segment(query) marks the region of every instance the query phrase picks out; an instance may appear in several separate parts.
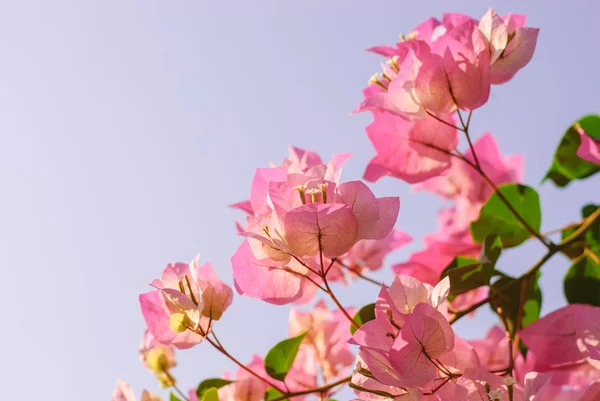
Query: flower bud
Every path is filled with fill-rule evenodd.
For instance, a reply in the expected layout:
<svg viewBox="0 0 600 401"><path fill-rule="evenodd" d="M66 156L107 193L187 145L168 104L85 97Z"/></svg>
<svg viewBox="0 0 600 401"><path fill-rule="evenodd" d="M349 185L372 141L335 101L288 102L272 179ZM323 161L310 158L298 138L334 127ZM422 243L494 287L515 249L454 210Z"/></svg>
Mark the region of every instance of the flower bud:
<svg viewBox="0 0 600 401"><path fill-rule="evenodd" d="M171 367L170 361L168 356L163 347L156 347L149 350L146 355L146 364L150 370L151 370L155 373L159 373L165 371Z"/></svg>
<svg viewBox="0 0 600 401"><path fill-rule="evenodd" d="M179 333L186 331L190 323L189 319L185 314L180 312L175 312L170 317L170 327L172 331Z"/></svg>

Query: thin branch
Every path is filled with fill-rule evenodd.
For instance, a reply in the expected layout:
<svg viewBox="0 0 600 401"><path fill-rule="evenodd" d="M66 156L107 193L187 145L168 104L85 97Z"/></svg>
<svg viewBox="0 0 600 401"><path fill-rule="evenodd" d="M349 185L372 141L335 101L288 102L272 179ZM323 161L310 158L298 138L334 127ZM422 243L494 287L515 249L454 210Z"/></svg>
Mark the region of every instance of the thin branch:
<svg viewBox="0 0 600 401"><path fill-rule="evenodd" d="M352 376L348 376L341 379L331 383L324 385L320 387L300 391L292 392L285 392L282 396L275 398L269 401L280 401L291 397L310 394L315 393L325 393L329 390L339 385L347 383L351 380Z"/></svg>
<svg viewBox="0 0 600 401"><path fill-rule="evenodd" d="M527 231L541 242L549 249L553 248L555 245L545 239L539 232L529 225L525 220L504 195L498 188L495 183L491 180L483 170L474 163L469 160L463 155L459 155L460 159L472 167L484 180L493 190L494 192L499 198L506 206L509 210Z"/></svg>
<svg viewBox="0 0 600 401"><path fill-rule="evenodd" d="M283 394L284 390L281 389L269 380L254 371L242 363L229 353L221 343L217 341L212 340L201 328L195 329L187 328L189 329L197 334L201 335L207 341L217 350L241 368L266 384L272 387L278 391ZM216 336L213 331L212 333L216 340Z"/></svg>
<svg viewBox="0 0 600 401"><path fill-rule="evenodd" d="M490 297L478 302L463 310L455 312L453 316L449 319L449 324L453 324L454 323L464 316L474 311L480 307L486 304L490 301Z"/></svg>
<svg viewBox="0 0 600 401"><path fill-rule="evenodd" d="M383 286L384 284L383 283L371 278L366 276L361 273L360 273L350 266L347 265L337 258L335 261L343 267L349 270L350 273L355 275L362 279L367 281L378 286Z"/></svg>

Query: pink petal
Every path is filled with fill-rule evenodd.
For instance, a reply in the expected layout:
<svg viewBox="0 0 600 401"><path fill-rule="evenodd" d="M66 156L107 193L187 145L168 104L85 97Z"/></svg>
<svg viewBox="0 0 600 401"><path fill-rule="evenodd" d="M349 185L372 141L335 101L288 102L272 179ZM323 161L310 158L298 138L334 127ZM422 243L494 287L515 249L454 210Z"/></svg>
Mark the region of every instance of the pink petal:
<svg viewBox="0 0 600 401"><path fill-rule="evenodd" d="M520 332L521 339L536 356L536 368L552 366L581 361L590 355L589 349L585 345L591 348L590 341L600 341L600 330L596 327L600 318L600 307L576 304L572 304L551 313L533 323ZM554 352L547 352L550 348Z"/></svg>
<svg viewBox="0 0 600 401"><path fill-rule="evenodd" d="M402 338L408 342L417 341L431 358L437 358L450 351L454 348L454 332L444 316L429 304L421 303L416 306L411 314L406 319L406 324L401 331ZM408 330L405 330L407 324Z"/></svg>
<svg viewBox="0 0 600 401"><path fill-rule="evenodd" d="M388 352L394 342L394 338L398 331L393 327L388 319L375 319L363 324L355 333L349 341L350 344L372 349L376 349ZM388 335L389 333L393 335Z"/></svg>
<svg viewBox="0 0 600 401"><path fill-rule="evenodd" d="M121 380L118 380L115 388L112 395L112 401L136 401L135 394L131 386L127 383Z"/></svg>
<svg viewBox="0 0 600 401"><path fill-rule="evenodd" d="M417 56L411 48L404 60L399 67L400 71L396 77L390 83L388 87L388 97L394 108L389 107L381 110L385 110L409 120L421 119L427 116L415 92L415 83L420 69L423 63Z"/></svg>
<svg viewBox="0 0 600 401"><path fill-rule="evenodd" d="M254 210L253 212L252 206L249 200L248 200L229 205L229 207L241 210L251 215L254 214Z"/></svg>
<svg viewBox="0 0 600 401"><path fill-rule="evenodd" d="M357 239L383 239L389 235L396 221L399 210L399 198L395 197L391 198L381 198L377 199L366 185L360 181L354 181L342 184L338 187L340 202L348 205L352 208L358 224Z"/></svg>
<svg viewBox="0 0 600 401"><path fill-rule="evenodd" d="M286 182L287 174L286 170L279 168L258 168L252 182L250 200L251 205L255 214L269 213L270 209L267 202L267 194L270 182Z"/></svg>
<svg viewBox="0 0 600 401"><path fill-rule="evenodd" d="M429 296L427 289L422 282L415 278L407 275L400 274L396 274L393 279L392 283L389 287L388 291L391 303L399 313L406 314L410 314L419 303L427 302Z"/></svg>
<svg viewBox="0 0 600 401"><path fill-rule="evenodd" d="M450 29L461 25L467 23L472 23L477 22L473 18L467 15L459 13L443 13L442 24Z"/></svg>
<svg viewBox="0 0 600 401"><path fill-rule="evenodd" d="M503 19L499 16L496 13L491 7L480 20L478 28L482 32L489 42L492 63L498 59L506 47L508 40L509 33L507 25Z"/></svg>
<svg viewBox="0 0 600 401"><path fill-rule="evenodd" d="M397 350L393 349L389 352L392 366L397 373L405 385L412 387L422 387L438 376L438 370L433 364L427 356L422 347L417 341L408 343L402 342L396 342L398 346L403 345Z"/></svg>
<svg viewBox="0 0 600 401"><path fill-rule="evenodd" d="M164 344L170 344L179 349L187 349L201 342L203 337L188 330L182 333L176 333L171 330L170 325L170 316L165 307L158 290L146 293L142 294L139 297L142 314L145 320L149 332L160 342Z"/></svg>
<svg viewBox="0 0 600 401"><path fill-rule="evenodd" d="M581 143L577 151L577 156L587 161L600 165L600 141L596 141L593 139L582 130L584 129L580 129L579 132L581 139Z"/></svg>
<svg viewBox="0 0 600 401"><path fill-rule="evenodd" d="M284 223L285 229L285 236L292 252L296 257L311 256L316 255L321 248L324 255L331 258L342 255L348 251L356 241L356 236L358 227L357 220L351 208L344 204L326 204L315 203L302 206L293 210L286 214Z"/></svg>
<svg viewBox="0 0 600 401"><path fill-rule="evenodd" d="M231 259L233 270L235 286L240 294L255 298L261 299L267 302L279 305L289 303L301 297L302 293L301 280L303 279L297 275L284 270L283 267L269 260L257 260L254 256L247 241L244 241L238 249Z"/></svg>
<svg viewBox="0 0 600 401"><path fill-rule="evenodd" d="M524 391L525 393L525 400L530 401L541 401L543 396L546 391L552 375L551 373L546 373L530 372L525 375L524 381L525 385Z"/></svg>
<svg viewBox="0 0 600 401"><path fill-rule="evenodd" d="M439 55L430 53L422 56L419 60L422 64L419 69L414 81L415 89L415 95L425 109L433 113L443 115L451 113L455 107L454 101L450 92L450 87L442 59Z"/></svg>
<svg viewBox="0 0 600 401"><path fill-rule="evenodd" d="M406 319L405 324L400 332L401 336L394 343L390 352L391 363L408 386L422 387L438 375L438 370L430 360L440 357L454 348L454 334L451 327L443 315L431 306L420 302Z"/></svg>
<svg viewBox="0 0 600 401"><path fill-rule="evenodd" d="M515 31L515 36L508 45L503 56L494 62L491 66L491 84L500 84L508 81L522 68L528 64L532 58L536 47L539 30L538 28L533 28L517 27Z"/></svg>
<svg viewBox="0 0 600 401"><path fill-rule="evenodd" d="M593 382L590 386L581 397L578 401L596 401L600 399L600 380L596 380L598 381Z"/></svg>
<svg viewBox="0 0 600 401"><path fill-rule="evenodd" d="M365 348L361 348L360 356L364 361L365 364L377 380L384 384L395 386L404 386L405 382L394 368L385 354L380 350Z"/></svg>
<svg viewBox="0 0 600 401"><path fill-rule="evenodd" d="M367 127L367 133L378 155L369 164L363 178L369 181L376 181L383 176L387 175L399 178L411 183L419 182L440 174L450 166L450 156L435 148L448 151L456 146L458 139L457 131L446 125L431 118L422 119L411 123L395 116L376 112L374 122Z"/></svg>
<svg viewBox="0 0 600 401"><path fill-rule="evenodd" d="M487 41L479 29L475 26L465 24L440 40L436 47L436 51L442 55L444 66L454 98L458 107L468 111L478 108L488 101L490 90L490 56L487 50ZM460 39L464 36L468 38L466 43Z"/></svg>

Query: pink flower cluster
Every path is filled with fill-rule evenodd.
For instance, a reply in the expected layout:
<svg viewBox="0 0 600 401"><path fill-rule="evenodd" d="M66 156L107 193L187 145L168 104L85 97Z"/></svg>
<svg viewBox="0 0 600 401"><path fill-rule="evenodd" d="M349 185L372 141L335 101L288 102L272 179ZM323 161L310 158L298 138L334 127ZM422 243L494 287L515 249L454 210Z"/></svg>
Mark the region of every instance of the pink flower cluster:
<svg viewBox="0 0 600 401"><path fill-rule="evenodd" d="M591 226L589 221L567 227L577 232L572 242L551 243L534 229L513 209L514 220L545 245L549 253L532 269L513 282L521 283L518 313L511 326L503 306L494 305L489 275L449 297L456 278L441 275L457 256L476 258L482 254L482 245L474 241L470 228L492 195L501 196L498 185L522 182L523 159L519 156L504 157L490 132L471 142L469 131L472 112L487 103L492 85L509 82L533 57L539 29L526 27L524 15L498 16L491 8L480 20L454 13L423 22L394 46L380 46L369 49L387 58L382 73L373 77L356 112L371 111L374 119L366 131L377 153L365 169L364 180L374 182L387 175L410 183L414 191L426 191L452 203L438 213L438 230L424 237L424 248L392 266L394 277L389 287L367 276L383 266L385 257L413 239L395 227L400 207L399 197L377 197L363 181L341 182L342 166L350 154L338 154L326 163L314 152L292 147L283 162L257 169L251 184L249 199L230 206L246 213L246 221L237 223L237 232L244 239L231 259L234 287L239 294L277 305L291 304L288 325L290 339L277 344L266 356L255 355L244 365L220 343L214 328L232 303L233 290L220 280L209 262L201 266L198 255L191 263L170 263L150 285L154 289L138 296L147 328L139 350L140 360L164 388L171 388L185 401L237 401L329 399L347 383L354 391L357 401L600 401L600 307L573 303L526 325L523 318L527 286L545 260L575 244ZM184 394L171 371L176 367L175 350L191 348L204 341L238 366L234 373L227 372ZM467 341L458 337L451 324L489 301L504 325L492 327L484 339ZM365 279L380 289L376 302L359 309L342 305L329 283L348 284L355 279ZM577 157L600 165L600 142L575 124L581 140ZM135 394L128 384L119 380L112 401L136 401ZM490 266L493 276L512 281L488 262L460 266L477 275ZM459 131L465 134L469 147L464 152L458 151ZM158 397L144 390L141 401L160 401ZM331 309L316 295L319 291L332 301ZM591 262L596 262L594 251L585 248ZM311 308L297 305L315 301ZM497 289L505 298L515 296ZM505 208L512 209L509 201L503 200Z"/></svg>
<svg viewBox="0 0 600 401"><path fill-rule="evenodd" d="M457 119L452 113L462 110L471 112L487 102L491 84L500 84L508 81L532 59L537 40L539 29L525 27L525 17L520 15L508 15L500 17L491 8L480 21L465 15L452 13L445 14L441 22L432 18L419 25L407 38L394 47L382 46L369 49L388 58L381 75L372 77L370 86L365 90L365 99L354 112L372 111L375 117L373 123L366 130L378 154L369 164L365 173L365 180L374 181L387 174L412 183L420 182L444 172L450 165L451 157L448 153L457 146L458 140L456 125Z"/></svg>
<svg viewBox="0 0 600 401"><path fill-rule="evenodd" d="M250 200L233 205L248 213L245 228L240 225L239 230L246 239L231 259L236 289L242 294L276 304L310 301L324 275L330 281L344 281L345 277L341 268L347 260L351 272L379 268L386 253L408 242L410 238L401 232L393 230L399 211L399 197L377 198L362 181L340 183L341 165L350 156L346 154L335 155L329 163L323 163L317 154L291 147L289 157L278 167L257 169L250 193Z"/></svg>
<svg viewBox="0 0 600 401"><path fill-rule="evenodd" d="M570 305L537 321L519 333L528 349L526 359L519 353L514 362L515 377L498 375L509 373L509 343L504 330L494 327L485 340L468 342L457 337L447 320L447 307L446 298L449 291L449 282L446 278L433 287L412 277L398 274L389 288L383 286L375 307L376 318L364 324L353 336L351 343L360 347L352 384L359 400L430 400L445 401L496 400L557 401L561 400L588 401L600 399L600 308L586 305Z"/></svg>

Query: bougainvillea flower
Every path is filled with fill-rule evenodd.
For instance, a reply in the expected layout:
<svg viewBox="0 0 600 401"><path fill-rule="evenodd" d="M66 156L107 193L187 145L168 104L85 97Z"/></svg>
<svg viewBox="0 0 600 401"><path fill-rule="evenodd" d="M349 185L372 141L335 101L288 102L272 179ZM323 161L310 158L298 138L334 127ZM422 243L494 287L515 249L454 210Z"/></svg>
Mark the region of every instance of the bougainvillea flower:
<svg viewBox="0 0 600 401"><path fill-rule="evenodd" d="M528 64L532 58L536 47L539 29L525 27L525 15L508 15L501 17L497 15L493 9L489 9L479 23L479 28L489 42L489 48L491 59L491 82L494 84L500 84L506 82L512 78L517 72Z"/></svg>
<svg viewBox="0 0 600 401"><path fill-rule="evenodd" d="M145 320L149 332L160 342L164 344L169 344L179 349L184 349L189 348L202 341L202 337L198 334L188 330L181 332L176 332L171 329L171 314L158 290L140 294L139 298L142 314Z"/></svg>
<svg viewBox="0 0 600 401"><path fill-rule="evenodd" d="M348 266L349 270L360 273L366 270L370 270L374 271L379 269L383 266L383 261L387 254L411 242L412 238L404 232L395 228L388 236L381 240L363 240L358 242L352 247L348 253L341 257L345 266Z"/></svg>
<svg viewBox="0 0 600 401"><path fill-rule="evenodd" d="M391 57L389 66L384 64L382 79L375 76L370 80L384 90L369 96L354 110L353 114L368 110L377 110L389 112L409 120L424 118L429 114L446 115L458 108L468 111L474 110L487 102L490 90L490 57L486 39L473 21L467 21L453 28L429 47L425 42L418 40L411 41L406 55Z"/></svg>
<svg viewBox="0 0 600 401"><path fill-rule="evenodd" d="M244 240L231 259L236 290L241 294L275 304L286 304L299 299L303 294L302 279L309 271L293 258L285 265L267 258L259 260L255 257L248 240Z"/></svg>
<svg viewBox="0 0 600 401"><path fill-rule="evenodd" d="M431 117L411 122L389 113L373 111L374 120L367 128L367 134L374 147L377 154L369 163L364 174L364 180L374 182L385 176L390 176L398 178L410 183L420 182L440 174L450 167L451 157L448 153L458 145L458 135L456 129L440 122ZM449 123L453 120L448 118Z"/></svg>
<svg viewBox="0 0 600 401"><path fill-rule="evenodd" d="M420 389L391 384L385 384L385 379L383 382L370 375L366 375L360 372L368 366L371 369L374 376L376 371L384 375L394 373L391 366L384 365L380 368L375 367L376 363L367 351L361 350L357 356L356 368L351 380L357 398L353 401L387 401L391 399L399 401L418 401L422 399L423 393Z"/></svg>
<svg viewBox="0 0 600 401"><path fill-rule="evenodd" d="M135 393L130 385L122 380L118 380L116 387L113 392L112 401L136 401ZM163 399L151 393L144 389L140 401L161 401Z"/></svg>
<svg viewBox="0 0 600 401"><path fill-rule="evenodd" d="M150 332L158 341L164 344L170 344L178 348L188 348L200 342L202 337L193 331L197 329L206 332L210 327L210 321L218 319L231 302L232 290L219 280L210 264L199 266L199 255L190 263L171 263L166 266L160 279L154 280L150 285L158 290L139 295L143 314Z"/></svg>
<svg viewBox="0 0 600 401"><path fill-rule="evenodd" d="M198 276L200 278L198 281L204 303L204 307L201 314L214 320L219 320L224 312L231 304L233 296L233 292L231 288L220 280L210 263L207 263L197 268Z"/></svg>
<svg viewBox="0 0 600 401"><path fill-rule="evenodd" d="M491 371L498 371L505 369L509 366L509 360L507 351L508 347L508 339L505 331L498 326L493 326L487 333L485 338L480 340L473 340L469 341L470 345L474 348L478 355L482 366Z"/></svg>
<svg viewBox="0 0 600 401"><path fill-rule="evenodd" d="M536 362L535 369L542 369L568 363L578 362L585 359L598 360L600 341L600 307L576 304L572 304L551 313L533 323L520 331L521 339L536 356Z"/></svg>
<svg viewBox="0 0 600 401"><path fill-rule="evenodd" d="M259 401L263 400L264 395L268 387L264 382L249 373L245 370L240 368L236 372L232 383L222 387L218 390L219 396L219 400L224 401ZM265 372L263 359L259 355L254 355L247 367L263 377L268 377ZM227 376L226 379L231 380Z"/></svg>
<svg viewBox="0 0 600 401"><path fill-rule="evenodd" d="M271 213L271 208L269 204L268 197L269 185L273 182L287 182L293 185L308 185L313 181L331 181L337 183L341 172L341 166L351 155L347 153L342 153L334 155L331 161L327 163L323 163L319 155L314 152L301 149L294 147L289 147L289 157L284 159L279 167L273 163L270 168L261 168L257 169L251 185L250 200L239 202L229 206L233 208L239 209L251 215L263 216Z"/></svg>
<svg viewBox="0 0 600 401"><path fill-rule="evenodd" d="M378 301L383 306L377 305L378 310L382 307L391 307L393 312L398 314L405 315L412 313L416 306L421 303L425 303L437 309L439 307L444 305L450 289L450 285L449 278L446 277L442 280L434 287L411 276L400 274L396 274L390 287L382 286Z"/></svg>
<svg viewBox="0 0 600 401"><path fill-rule="evenodd" d="M395 341L390 352L390 360L393 366L406 385L414 387L423 387L430 381L438 376L439 372L438 368L433 361L454 349L454 332L443 315L430 305L420 302L405 319L405 324L400 331L400 335Z"/></svg>
<svg viewBox="0 0 600 401"><path fill-rule="evenodd" d="M585 131L580 127L578 127L578 131L580 135L581 139L581 143L577 151L577 156L587 161L600 165L600 141L595 140L585 133Z"/></svg>
<svg viewBox="0 0 600 401"><path fill-rule="evenodd" d="M323 376L326 382L335 379L354 362L354 356L349 347L348 342L350 335L348 328L348 320L340 310L332 312L328 310L324 301L320 301L310 312L304 312L294 309L290 310L289 323L289 336L296 336L302 333L307 332L301 347L306 348L305 353L313 355L313 360L321 366ZM347 310L350 315L354 314L355 310L351 308Z"/></svg>
<svg viewBox="0 0 600 401"><path fill-rule="evenodd" d="M469 111L479 108L488 101L490 90L490 59L486 39L473 21L466 21L454 27L437 41L432 47L432 52L440 55L443 65L442 73L446 73L446 81L449 87L452 104L461 109ZM444 113L444 108L430 110L439 113ZM432 97L439 92L429 92Z"/></svg>
<svg viewBox="0 0 600 401"><path fill-rule="evenodd" d="M401 41L396 43L396 47L388 46L376 46L366 50L388 57L399 56L403 53L406 46L414 45L414 42L422 41L431 46L440 38L455 27L467 22L477 22L473 18L467 15L458 13L444 13L441 21L435 18L430 18L418 25L407 35L401 35Z"/></svg>
<svg viewBox="0 0 600 401"><path fill-rule="evenodd" d="M172 346L159 343L149 331L146 331L143 337L139 350L139 354L142 364L148 368L157 378L163 387L168 387L173 385L173 378L168 374L168 370L176 366L176 362L174 350Z"/></svg>
<svg viewBox="0 0 600 401"><path fill-rule="evenodd" d="M112 396L112 401L135 401L136 399L135 394L131 386L127 383L121 380L118 380Z"/></svg>
<svg viewBox="0 0 600 401"><path fill-rule="evenodd" d="M376 198L364 183L356 180L336 186L332 183L323 182L317 188L293 187L286 183L270 183L269 197L273 205L273 211L269 220L257 220L249 217L248 231L245 235L261 247L252 249L258 259L268 258L285 264L291 255L297 258L317 255L320 251L327 257L338 257L348 252L353 245L362 239L383 239L389 235L396 220L399 208L399 197Z"/></svg>

